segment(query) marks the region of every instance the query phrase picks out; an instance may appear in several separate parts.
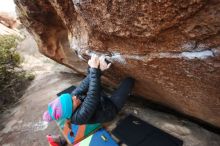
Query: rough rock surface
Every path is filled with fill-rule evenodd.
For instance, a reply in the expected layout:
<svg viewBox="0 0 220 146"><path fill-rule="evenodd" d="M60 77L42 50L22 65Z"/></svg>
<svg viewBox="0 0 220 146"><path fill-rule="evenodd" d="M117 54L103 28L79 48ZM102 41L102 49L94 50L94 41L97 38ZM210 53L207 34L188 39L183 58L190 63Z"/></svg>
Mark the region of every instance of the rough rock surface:
<svg viewBox="0 0 220 146"><path fill-rule="evenodd" d="M7 13L1 12L0 13L0 23L6 26L7 27L11 28L15 28L18 22L17 22L16 18L14 18Z"/></svg>
<svg viewBox="0 0 220 146"><path fill-rule="evenodd" d="M0 12L0 35L10 35L12 34L20 36L20 35L17 29L16 28L19 24L18 20L14 17L9 14L11 13L4 12Z"/></svg>
<svg viewBox="0 0 220 146"><path fill-rule="evenodd" d="M134 92L150 100L161 103L183 113L197 118L216 126L220 127L220 55L220 0L136 0L50 0L46 1L38 0L15 0L20 20L33 35L39 46L40 52L62 64L64 64L81 73L85 73L86 61L91 54L93 53L106 55L114 64L111 70L105 73L105 76L116 83L122 78L126 76L132 76L137 80Z"/></svg>

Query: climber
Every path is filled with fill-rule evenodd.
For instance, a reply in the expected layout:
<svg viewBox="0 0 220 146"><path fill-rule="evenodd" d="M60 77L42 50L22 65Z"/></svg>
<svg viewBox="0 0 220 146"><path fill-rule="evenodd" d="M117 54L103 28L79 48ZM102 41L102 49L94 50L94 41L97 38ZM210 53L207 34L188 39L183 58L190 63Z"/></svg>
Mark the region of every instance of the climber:
<svg viewBox="0 0 220 146"><path fill-rule="evenodd" d="M44 113L43 118L44 120L49 122L53 120L57 120L61 118L69 119L74 124L85 124L100 123L107 122L113 119L116 115L122 108L127 98L131 92L132 88L134 84L134 80L129 77L123 80L116 91L115 90L110 98L105 95L101 88L101 72L110 68L111 64L107 62L103 56L99 57L94 54L88 62L89 67L87 76L76 89L73 90L71 94L63 94L50 103L48 105L48 110Z"/></svg>

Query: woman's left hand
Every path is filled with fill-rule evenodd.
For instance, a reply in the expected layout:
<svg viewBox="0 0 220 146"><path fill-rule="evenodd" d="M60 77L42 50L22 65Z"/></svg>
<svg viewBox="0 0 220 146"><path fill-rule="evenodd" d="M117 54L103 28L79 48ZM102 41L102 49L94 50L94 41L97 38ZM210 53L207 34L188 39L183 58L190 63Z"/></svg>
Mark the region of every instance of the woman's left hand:
<svg viewBox="0 0 220 146"><path fill-rule="evenodd" d="M97 55L92 55L90 61L89 59L88 63L91 68L98 68L100 63L99 58Z"/></svg>

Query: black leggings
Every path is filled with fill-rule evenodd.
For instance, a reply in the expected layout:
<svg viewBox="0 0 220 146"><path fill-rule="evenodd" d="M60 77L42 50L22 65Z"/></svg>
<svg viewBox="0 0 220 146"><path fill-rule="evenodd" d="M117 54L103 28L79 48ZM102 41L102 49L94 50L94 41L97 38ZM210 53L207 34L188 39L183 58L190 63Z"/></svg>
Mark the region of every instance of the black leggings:
<svg viewBox="0 0 220 146"><path fill-rule="evenodd" d="M124 79L119 86L116 91L114 91L111 97L110 98L110 99L114 104L117 108L118 111L120 111L124 105L126 101L127 98L131 92L132 89L134 85L134 79L133 79L129 77L128 77Z"/></svg>

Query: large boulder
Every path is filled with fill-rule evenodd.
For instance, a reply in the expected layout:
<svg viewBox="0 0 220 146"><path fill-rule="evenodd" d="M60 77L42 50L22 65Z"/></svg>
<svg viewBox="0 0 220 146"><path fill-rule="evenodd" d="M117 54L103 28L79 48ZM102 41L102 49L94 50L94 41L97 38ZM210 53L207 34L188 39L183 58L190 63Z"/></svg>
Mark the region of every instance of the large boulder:
<svg viewBox="0 0 220 146"><path fill-rule="evenodd" d="M71 68L80 73L84 74L87 66L86 62L91 54L95 53L101 55L105 55L113 64L112 69L105 73L105 77L116 83L126 76L133 76L136 80L135 93L155 102L168 106L178 111L207 122L220 128L220 21L220 0L117 0L50 0L46 1L38 0L15 0L20 20L34 37L38 44L40 52L54 60Z"/></svg>

